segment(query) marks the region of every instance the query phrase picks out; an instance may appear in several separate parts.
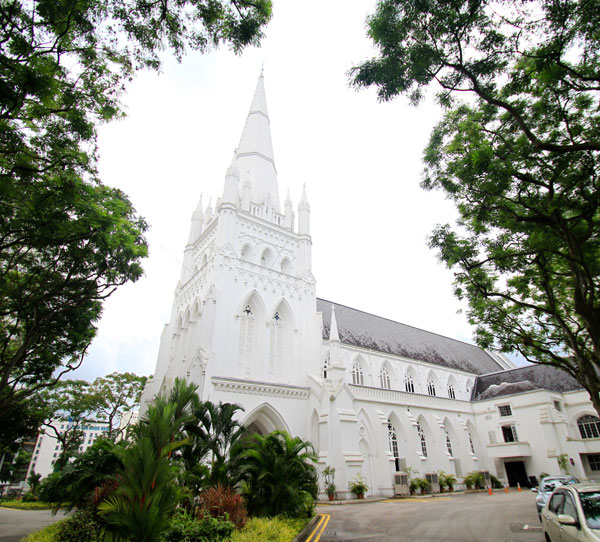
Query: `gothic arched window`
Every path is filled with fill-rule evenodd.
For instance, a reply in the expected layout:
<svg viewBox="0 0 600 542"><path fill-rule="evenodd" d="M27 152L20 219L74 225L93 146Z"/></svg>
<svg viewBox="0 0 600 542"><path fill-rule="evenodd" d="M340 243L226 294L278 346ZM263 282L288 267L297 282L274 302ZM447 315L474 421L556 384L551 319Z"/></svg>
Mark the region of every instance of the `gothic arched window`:
<svg viewBox="0 0 600 542"><path fill-rule="evenodd" d="M417 431L419 438L420 442L421 452L424 457L427 457L427 445L425 435L423 430L420 424L417 421Z"/></svg>
<svg viewBox="0 0 600 542"><path fill-rule="evenodd" d="M352 383L356 385L364 385L364 380L363 371L361 366L359 362L355 362L352 369Z"/></svg>
<svg viewBox="0 0 600 542"><path fill-rule="evenodd" d="M451 458L453 455L452 445L449 433L446 427L444 427L445 438L447 450Z"/></svg>
<svg viewBox="0 0 600 542"><path fill-rule="evenodd" d="M578 419L577 423L582 440L583 439L600 438L600 418L590 415L584 415Z"/></svg>
<svg viewBox="0 0 600 542"><path fill-rule="evenodd" d="M392 423L388 419L388 431L389 449L392 454L394 458L395 464L395 470L398 471L400 470L400 466L399 451L397 437L395 429Z"/></svg>
<svg viewBox="0 0 600 542"><path fill-rule="evenodd" d="M474 444L471 433L469 432L468 431L468 435L471 452L474 456L475 455L475 451Z"/></svg>
<svg viewBox="0 0 600 542"><path fill-rule="evenodd" d="M255 331L255 323L254 314L251 306L249 304L244 307L240 316L240 331L238 347L238 369L240 373L245 365L246 371L248 373L250 369L249 366L252 356Z"/></svg>
<svg viewBox="0 0 600 542"><path fill-rule="evenodd" d="M436 396L435 384L432 378L431 377L428 379L427 388L428 394L431 396Z"/></svg>
<svg viewBox="0 0 600 542"><path fill-rule="evenodd" d="M413 393L414 393L415 389L414 382L413 378L411 374L407 373L405 376L405 388L406 392Z"/></svg>
<svg viewBox="0 0 600 542"><path fill-rule="evenodd" d="M276 311L271 321L270 340L270 353L269 368L270 376L274 376L275 369L281 361L283 357L284 329L284 324L279 312L280 311Z"/></svg>
<svg viewBox="0 0 600 542"><path fill-rule="evenodd" d="M382 367L380 371L380 387L386 389L390 389L391 387L391 383L389 374L386 368Z"/></svg>
<svg viewBox="0 0 600 542"><path fill-rule="evenodd" d="M455 391L454 387L452 382L449 382L448 385L448 397L454 399L456 398Z"/></svg>
<svg viewBox="0 0 600 542"><path fill-rule="evenodd" d="M327 354L323 363L322 374L323 374L323 378L327 378L327 371L330 364L330 353L327 353Z"/></svg>

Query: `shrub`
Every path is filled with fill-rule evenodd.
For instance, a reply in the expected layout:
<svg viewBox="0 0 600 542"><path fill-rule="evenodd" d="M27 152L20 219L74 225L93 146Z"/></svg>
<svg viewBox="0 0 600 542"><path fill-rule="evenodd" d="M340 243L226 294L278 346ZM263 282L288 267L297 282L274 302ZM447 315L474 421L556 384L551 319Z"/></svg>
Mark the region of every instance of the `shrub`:
<svg viewBox="0 0 600 542"><path fill-rule="evenodd" d="M65 519L49 525L38 531L31 533L24 538L24 542L56 542L59 540L58 535L59 530L64 522L69 521Z"/></svg>
<svg viewBox="0 0 600 542"><path fill-rule="evenodd" d="M24 502L21 500L1 500L1 506L5 508L17 509L26 510L46 510L54 508L56 506L52 503L42 502L41 501L33 502Z"/></svg>
<svg viewBox="0 0 600 542"><path fill-rule="evenodd" d="M232 542L291 542L295 537L305 526L310 519L304 518L298 519L284 518L280 516L272 518L251 518L242 530L234 532L232 538Z"/></svg>
<svg viewBox="0 0 600 542"><path fill-rule="evenodd" d="M207 516L200 520L195 519L182 511L173 516L167 528L163 532L161 536L161 542L223 542L230 541L232 532L235 530L235 525L226 519Z"/></svg>
<svg viewBox="0 0 600 542"><path fill-rule="evenodd" d="M39 500L38 499L33 493L29 492L27 493L25 493L22 498L22 502L29 503L36 502Z"/></svg>
<svg viewBox="0 0 600 542"><path fill-rule="evenodd" d="M63 542L98 542L102 540L101 535L102 530L93 513L87 510L79 510L61 523L56 534L56 540Z"/></svg>
<svg viewBox="0 0 600 542"><path fill-rule="evenodd" d="M498 478L492 475L490 476L492 488L497 489L501 489L503 488L503 484L500 482Z"/></svg>
<svg viewBox="0 0 600 542"><path fill-rule="evenodd" d="M241 529L245 524L247 520L247 512L242 497L231 488L227 488L219 485L219 486L209 488L199 494L199 508L198 517L201 519L208 515L215 517L226 517L235 524L236 528Z"/></svg>

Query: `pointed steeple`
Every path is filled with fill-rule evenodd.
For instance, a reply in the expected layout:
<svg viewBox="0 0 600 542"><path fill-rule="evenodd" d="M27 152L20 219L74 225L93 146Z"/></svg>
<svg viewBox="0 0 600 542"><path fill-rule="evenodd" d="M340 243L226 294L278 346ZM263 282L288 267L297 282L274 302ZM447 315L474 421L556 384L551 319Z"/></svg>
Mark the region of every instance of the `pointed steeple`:
<svg viewBox="0 0 600 542"><path fill-rule="evenodd" d="M204 217L203 208L202 195L201 193L199 202L195 211L193 212L188 240L188 244L191 244L195 242L202 232L203 226Z"/></svg>
<svg viewBox="0 0 600 542"><path fill-rule="evenodd" d="M241 187L247 179L251 182L252 190L251 198L253 203L261 204L268 199L271 206L280 213L280 203L276 168L275 168L269 120L267 109L264 85L264 77L261 71L253 100L237 150L234 162L240 176Z"/></svg>
<svg viewBox="0 0 600 542"><path fill-rule="evenodd" d="M335 313L335 307L333 303L332 302L331 309L332 313L331 314L330 332L329 336L329 340L331 341L335 341L339 342L340 341Z"/></svg>
<svg viewBox="0 0 600 542"><path fill-rule="evenodd" d="M308 202L305 185L304 185L302 193L301 199L298 206L298 233L303 234L310 235L310 206Z"/></svg>

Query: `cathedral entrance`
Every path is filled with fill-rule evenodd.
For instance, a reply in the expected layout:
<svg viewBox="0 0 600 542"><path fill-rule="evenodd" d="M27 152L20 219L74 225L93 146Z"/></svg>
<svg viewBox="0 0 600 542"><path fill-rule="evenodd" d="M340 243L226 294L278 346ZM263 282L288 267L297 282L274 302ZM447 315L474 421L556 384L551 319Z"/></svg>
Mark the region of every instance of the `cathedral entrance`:
<svg viewBox="0 0 600 542"><path fill-rule="evenodd" d="M510 462L505 462L504 464L506 471L509 485L516 488L518 483L522 487L527 487L529 484L524 462L522 461L512 461Z"/></svg>

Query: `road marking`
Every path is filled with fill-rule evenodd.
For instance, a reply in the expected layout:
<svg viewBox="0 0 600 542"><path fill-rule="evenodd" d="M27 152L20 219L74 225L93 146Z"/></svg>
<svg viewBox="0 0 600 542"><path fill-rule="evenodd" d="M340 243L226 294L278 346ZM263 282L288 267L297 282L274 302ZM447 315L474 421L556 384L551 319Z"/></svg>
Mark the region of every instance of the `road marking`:
<svg viewBox="0 0 600 542"><path fill-rule="evenodd" d="M320 514L321 518L317 525L305 542L318 542L326 527L330 519L330 514ZM313 537L316 536L313 541Z"/></svg>
<svg viewBox="0 0 600 542"><path fill-rule="evenodd" d="M421 498L423 499L417 498L395 499L387 499L378 502L389 503L413 502L431 502L448 501L452 499L448 497L441 497L439 498Z"/></svg>

